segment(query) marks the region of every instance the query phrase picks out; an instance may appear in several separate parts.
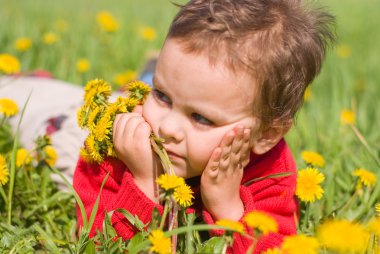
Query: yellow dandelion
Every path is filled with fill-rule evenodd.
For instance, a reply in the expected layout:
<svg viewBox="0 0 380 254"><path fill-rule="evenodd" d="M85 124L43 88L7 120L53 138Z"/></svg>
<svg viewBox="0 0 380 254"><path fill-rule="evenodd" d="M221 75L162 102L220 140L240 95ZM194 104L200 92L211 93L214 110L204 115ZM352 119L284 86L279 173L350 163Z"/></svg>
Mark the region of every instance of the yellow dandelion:
<svg viewBox="0 0 380 254"><path fill-rule="evenodd" d="M7 163L4 157L0 154L0 183L1 185L5 185L8 181L9 172L8 168Z"/></svg>
<svg viewBox="0 0 380 254"><path fill-rule="evenodd" d="M341 44L342 45L338 45L336 49L336 53L338 56L339 57L343 59L346 59L351 56L352 52L352 50L350 46L349 45Z"/></svg>
<svg viewBox="0 0 380 254"><path fill-rule="evenodd" d="M58 35L52 32L48 32L43 35L43 40L44 44L48 45L52 45L58 42L59 38Z"/></svg>
<svg viewBox="0 0 380 254"><path fill-rule="evenodd" d="M77 122L79 126L79 127L83 129L87 124L87 120L89 115L88 110L89 112L89 108L85 105L84 105L80 107L77 112Z"/></svg>
<svg viewBox="0 0 380 254"><path fill-rule="evenodd" d="M108 101L107 101L109 97L112 93L112 87L109 83L104 80L100 79L93 79L95 80L90 80L86 85L84 89L85 93L84 97L85 105L90 106L99 105L103 105L108 103Z"/></svg>
<svg viewBox="0 0 380 254"><path fill-rule="evenodd" d="M89 152L84 148L80 148L80 156L85 162L90 163L90 164L95 162Z"/></svg>
<svg viewBox="0 0 380 254"><path fill-rule="evenodd" d="M266 235L273 232L274 233L278 232L278 224L276 220L271 216L263 212L257 211L252 211L245 215L243 219L244 221L249 227L254 228L258 230L264 234L262 235Z"/></svg>
<svg viewBox="0 0 380 254"><path fill-rule="evenodd" d="M87 73L90 68L90 62L86 59L82 58L78 60L76 64L76 68L77 72L82 73Z"/></svg>
<svg viewBox="0 0 380 254"><path fill-rule="evenodd" d="M93 90L91 90L87 93L85 93L85 107L93 108L102 105L107 105L108 103L108 95L100 93L95 89Z"/></svg>
<svg viewBox="0 0 380 254"><path fill-rule="evenodd" d="M317 169L312 168L308 168L303 170L299 170L297 179L296 194L300 199L300 201L313 203L316 199L320 200L322 198L324 191L321 187L320 185L324 180L325 179L324 175L317 170Z"/></svg>
<svg viewBox="0 0 380 254"><path fill-rule="evenodd" d="M281 248L282 246L282 251L287 254L316 254L318 253L319 245L318 241L316 238L307 236L305 235L291 235L293 236L288 236L284 237L284 239Z"/></svg>
<svg viewBox="0 0 380 254"><path fill-rule="evenodd" d="M22 52L28 51L31 47L32 45L32 41L31 39L26 37L23 37L16 40L14 46L17 51Z"/></svg>
<svg viewBox="0 0 380 254"><path fill-rule="evenodd" d="M138 75L136 71L127 70L127 71L120 73L115 76L114 81L117 85L121 86L128 83L128 82L132 81L136 79Z"/></svg>
<svg viewBox="0 0 380 254"><path fill-rule="evenodd" d="M46 135L40 136L41 144L42 146L51 145L52 143L51 139L49 135L45 134Z"/></svg>
<svg viewBox="0 0 380 254"><path fill-rule="evenodd" d="M98 122L93 130L93 134L95 138L96 141L102 141L106 139L110 139L110 135L112 134L112 130L113 122L112 122L110 117L108 114L104 114Z"/></svg>
<svg viewBox="0 0 380 254"><path fill-rule="evenodd" d="M139 34L142 39L148 41L152 41L156 39L157 35L156 30L154 28L146 26L139 28Z"/></svg>
<svg viewBox="0 0 380 254"><path fill-rule="evenodd" d="M371 233L377 235L375 236L380 236L380 217L376 217L378 218L375 218L369 222L368 227L368 228Z"/></svg>
<svg viewBox="0 0 380 254"><path fill-rule="evenodd" d="M6 98L1 98L0 101L0 113L4 114L6 117L10 117L15 115L18 113L19 109L17 104L13 100Z"/></svg>
<svg viewBox="0 0 380 254"><path fill-rule="evenodd" d="M116 32L119 28L119 24L118 22L110 12L106 11L103 11L98 13L96 18L99 26L102 31L113 33L111 32Z"/></svg>
<svg viewBox="0 0 380 254"><path fill-rule="evenodd" d="M117 111L121 113L130 112L132 112L135 107L139 104L139 101L137 99L125 97L118 97L115 102L114 104L117 106Z"/></svg>
<svg viewBox="0 0 380 254"><path fill-rule="evenodd" d="M85 143L86 149L88 153L91 157L93 161L98 163L99 165L103 160L103 158L101 154L100 153L100 149L93 135L90 135L86 138Z"/></svg>
<svg viewBox="0 0 380 254"><path fill-rule="evenodd" d="M95 131L94 130L96 126L97 121L98 123L98 116L100 116L100 111L101 113L104 109L104 107L100 107L100 106L92 109L88 116L88 118L86 124L87 128L91 131Z"/></svg>
<svg viewBox="0 0 380 254"><path fill-rule="evenodd" d="M331 220L323 223L317 229L317 237L319 240L321 245L325 247L330 250L335 251L339 253L362 253L366 250L369 239L369 234L362 225L358 224L352 223L346 220Z"/></svg>
<svg viewBox="0 0 380 254"><path fill-rule="evenodd" d="M58 156L57 157L57 153L56 150L51 146L47 146L44 148L44 152L45 152L47 157L46 160L47 164L51 166L52 168L55 164Z"/></svg>
<svg viewBox="0 0 380 254"><path fill-rule="evenodd" d="M284 254L280 248L276 247L274 248L268 249L265 251L261 252L261 254Z"/></svg>
<svg viewBox="0 0 380 254"><path fill-rule="evenodd" d="M352 176L357 176L359 179L360 183L364 185L365 186L372 187L376 184L377 180L377 176L373 173L367 170L362 168L355 169L352 174L354 175Z"/></svg>
<svg viewBox="0 0 380 254"><path fill-rule="evenodd" d="M184 179L175 175L161 174L156 180L156 181L162 189L166 190L167 191L173 190L178 187L185 184L185 183Z"/></svg>
<svg viewBox="0 0 380 254"><path fill-rule="evenodd" d="M245 233L245 229L243 224L237 221L230 220L228 219L220 219L222 220L217 220L215 223L216 225L221 226L228 228L233 231L236 231L240 233Z"/></svg>
<svg viewBox="0 0 380 254"><path fill-rule="evenodd" d="M21 167L23 165L29 165L31 163L32 159L32 157L30 155L29 151L24 148L21 148L17 150L16 157L16 165L17 167Z"/></svg>
<svg viewBox="0 0 380 254"><path fill-rule="evenodd" d="M95 90L97 94L98 93L104 94L108 96L111 95L112 91L112 87L109 83L102 79L95 79L90 81L86 84L85 91L86 92L88 92L90 90Z"/></svg>
<svg viewBox="0 0 380 254"><path fill-rule="evenodd" d="M133 82L129 82L126 86L127 91L131 92L130 93L129 97L132 98L139 100L144 100L146 96L150 91L151 90L149 86L143 82L141 81L131 81Z"/></svg>
<svg viewBox="0 0 380 254"><path fill-rule="evenodd" d="M175 200L180 206L185 207L189 207L192 203L192 199L194 198L192 194L193 194L193 192L189 186L185 184L183 184L175 188L173 195Z"/></svg>
<svg viewBox="0 0 380 254"><path fill-rule="evenodd" d="M106 149L107 153L106 151L107 156L108 156L112 157L117 158L117 155L112 142L111 142L107 140L106 141Z"/></svg>
<svg viewBox="0 0 380 254"><path fill-rule="evenodd" d="M170 238L165 236L162 230L153 230L152 231L148 238L152 245L150 249L150 251L158 254L170 254L171 252L171 242Z"/></svg>
<svg viewBox="0 0 380 254"><path fill-rule="evenodd" d="M378 216L380 217L380 203L379 203L375 205L375 210Z"/></svg>
<svg viewBox="0 0 380 254"><path fill-rule="evenodd" d="M0 54L0 73L8 74L12 74L17 73L20 71L20 63L18 59L12 55L8 54Z"/></svg>
<svg viewBox="0 0 380 254"><path fill-rule="evenodd" d="M348 109L343 109L340 114L340 121L342 125L354 125L356 121L356 116L354 112Z"/></svg>
<svg viewBox="0 0 380 254"><path fill-rule="evenodd" d="M111 104L110 104L106 107L105 112L104 114L109 116L111 120L114 119L114 118L118 112L118 108L119 109L117 104L113 103Z"/></svg>
<svg viewBox="0 0 380 254"><path fill-rule="evenodd" d="M303 151L301 154L302 159L308 164L315 167L320 167L320 168L325 166L325 161L323 157L319 153L311 151Z"/></svg>
<svg viewBox="0 0 380 254"><path fill-rule="evenodd" d="M66 32L68 30L69 26L68 22L66 20L62 19L57 19L59 20L56 20L54 25L56 30L60 32Z"/></svg>
<svg viewBox="0 0 380 254"><path fill-rule="evenodd" d="M305 89L304 96L304 101L306 102L310 101L312 97L312 93L311 86L309 86Z"/></svg>

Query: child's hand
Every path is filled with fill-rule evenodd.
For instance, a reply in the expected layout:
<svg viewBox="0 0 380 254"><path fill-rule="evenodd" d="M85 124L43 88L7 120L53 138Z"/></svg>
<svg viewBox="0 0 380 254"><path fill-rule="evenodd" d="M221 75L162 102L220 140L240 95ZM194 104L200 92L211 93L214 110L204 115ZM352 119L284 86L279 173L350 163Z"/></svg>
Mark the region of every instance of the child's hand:
<svg viewBox="0 0 380 254"><path fill-rule="evenodd" d="M223 218L235 220L239 220L244 212L244 207L240 197L240 185L243 175L243 169L248 164L251 146L250 145L250 129L246 129L240 125L226 133L222 140L220 145L214 150L206 167L201 177L201 194L203 203L208 211L213 215L214 219L221 219Z"/></svg>
<svg viewBox="0 0 380 254"><path fill-rule="evenodd" d="M155 199L154 186L154 181L157 176L159 168L159 164L151 147L150 136L152 130L150 126L143 117L141 111L141 106L137 106L135 110L131 113L117 114L113 126L113 142L118 158L124 162L133 175L136 183L145 194L152 199Z"/></svg>

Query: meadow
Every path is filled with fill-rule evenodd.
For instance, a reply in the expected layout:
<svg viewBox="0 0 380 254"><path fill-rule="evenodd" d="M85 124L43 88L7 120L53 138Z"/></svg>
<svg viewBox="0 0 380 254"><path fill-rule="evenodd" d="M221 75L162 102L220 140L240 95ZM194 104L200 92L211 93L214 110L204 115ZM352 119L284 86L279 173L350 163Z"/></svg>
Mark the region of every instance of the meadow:
<svg viewBox="0 0 380 254"><path fill-rule="evenodd" d="M286 137L297 163L300 172L307 174L306 168L312 168L324 176L324 181L311 180L311 184L319 185L324 191L312 199L304 199L307 193L299 191L301 213L299 232L304 236L315 237L320 226L333 219L335 229L326 233L332 240L328 241L317 237L319 242L307 252L307 244L298 243L298 249L288 253L380 253L380 199L380 113L379 109L380 83L380 17L378 12L380 5L379 0L345 0L320 1L337 17L336 29L337 39L336 45L330 49L321 73L306 92L304 105L297 116L295 125ZM0 54L10 54L20 61L20 70L23 75L30 75L37 70L46 70L54 77L83 87L89 79L100 78L109 81L114 89L137 77L149 57L159 51L171 20L178 9L169 1L163 0L58 1L28 0L0 0ZM6 117L0 113L0 151L10 174L0 181L0 253L95 253L95 246L85 233L76 236L75 199L71 193L59 191L50 178L50 172L55 168L49 162L49 139L39 138L32 170L16 164L17 136L8 126ZM137 250L149 251L149 241L137 240L130 246L120 240L115 241L109 240L115 235L99 235L97 241L104 243L105 248L97 251L101 253L120 253L127 249L132 253ZM215 241L183 250L193 253L224 251Z"/></svg>

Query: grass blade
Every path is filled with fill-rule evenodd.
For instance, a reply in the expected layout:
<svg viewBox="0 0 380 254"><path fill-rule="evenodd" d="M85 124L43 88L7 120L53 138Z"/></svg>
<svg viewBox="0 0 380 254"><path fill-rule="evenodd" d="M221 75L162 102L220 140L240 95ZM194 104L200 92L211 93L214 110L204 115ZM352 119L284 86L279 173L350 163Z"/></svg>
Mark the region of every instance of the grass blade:
<svg viewBox="0 0 380 254"><path fill-rule="evenodd" d="M18 145L19 131L23 116L27 105L31 96L32 92L33 91L31 91L23 107L20 118L18 122L15 137L11 154L10 178L10 179L8 195L8 224L11 224L12 202L15 179L16 157L16 150Z"/></svg>

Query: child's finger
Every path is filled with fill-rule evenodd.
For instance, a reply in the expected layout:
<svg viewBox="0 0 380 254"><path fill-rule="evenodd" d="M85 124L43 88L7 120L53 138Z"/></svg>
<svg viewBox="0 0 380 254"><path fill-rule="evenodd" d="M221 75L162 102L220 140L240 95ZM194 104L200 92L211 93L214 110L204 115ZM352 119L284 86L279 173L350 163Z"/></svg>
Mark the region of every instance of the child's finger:
<svg viewBox="0 0 380 254"><path fill-rule="evenodd" d="M235 137L235 134L233 130L229 131L228 131L222 139L220 146L221 150L221 159L223 160L227 160L231 151L231 145Z"/></svg>
<svg viewBox="0 0 380 254"><path fill-rule="evenodd" d="M138 130L138 125L146 121L139 115L135 115L130 117L129 117L127 121L125 126L124 133L125 140L129 141L130 142L134 139Z"/></svg>
<svg viewBox="0 0 380 254"><path fill-rule="evenodd" d="M250 138L251 130L249 129L245 129L243 133L243 143L241 149L240 156L240 160L244 167L248 164L249 160L249 156L251 151L252 146L251 148Z"/></svg>
<svg viewBox="0 0 380 254"><path fill-rule="evenodd" d="M214 178L217 176L220 162L221 158L222 150L220 147L217 147L213 152L211 156L204 172L206 174L210 177Z"/></svg>
<svg viewBox="0 0 380 254"><path fill-rule="evenodd" d="M235 133L235 137L231 145L231 152L237 154L241 149L243 144L243 140L244 128L243 126L238 126L238 127L234 129Z"/></svg>
<svg viewBox="0 0 380 254"><path fill-rule="evenodd" d="M146 140L146 138L150 136L152 130L149 124L144 120L141 120L137 125L134 134L134 139L139 140Z"/></svg>
<svg viewBox="0 0 380 254"><path fill-rule="evenodd" d="M115 120L113 124L113 142L115 145L118 141L119 140L123 138L123 135L125 126L125 122L126 122L128 118L127 118L125 113L121 114L118 114L116 115Z"/></svg>
<svg viewBox="0 0 380 254"><path fill-rule="evenodd" d="M113 137L114 137L116 132L117 132L119 125L119 121L121 117L121 114L117 114L115 117L115 119L113 123Z"/></svg>

